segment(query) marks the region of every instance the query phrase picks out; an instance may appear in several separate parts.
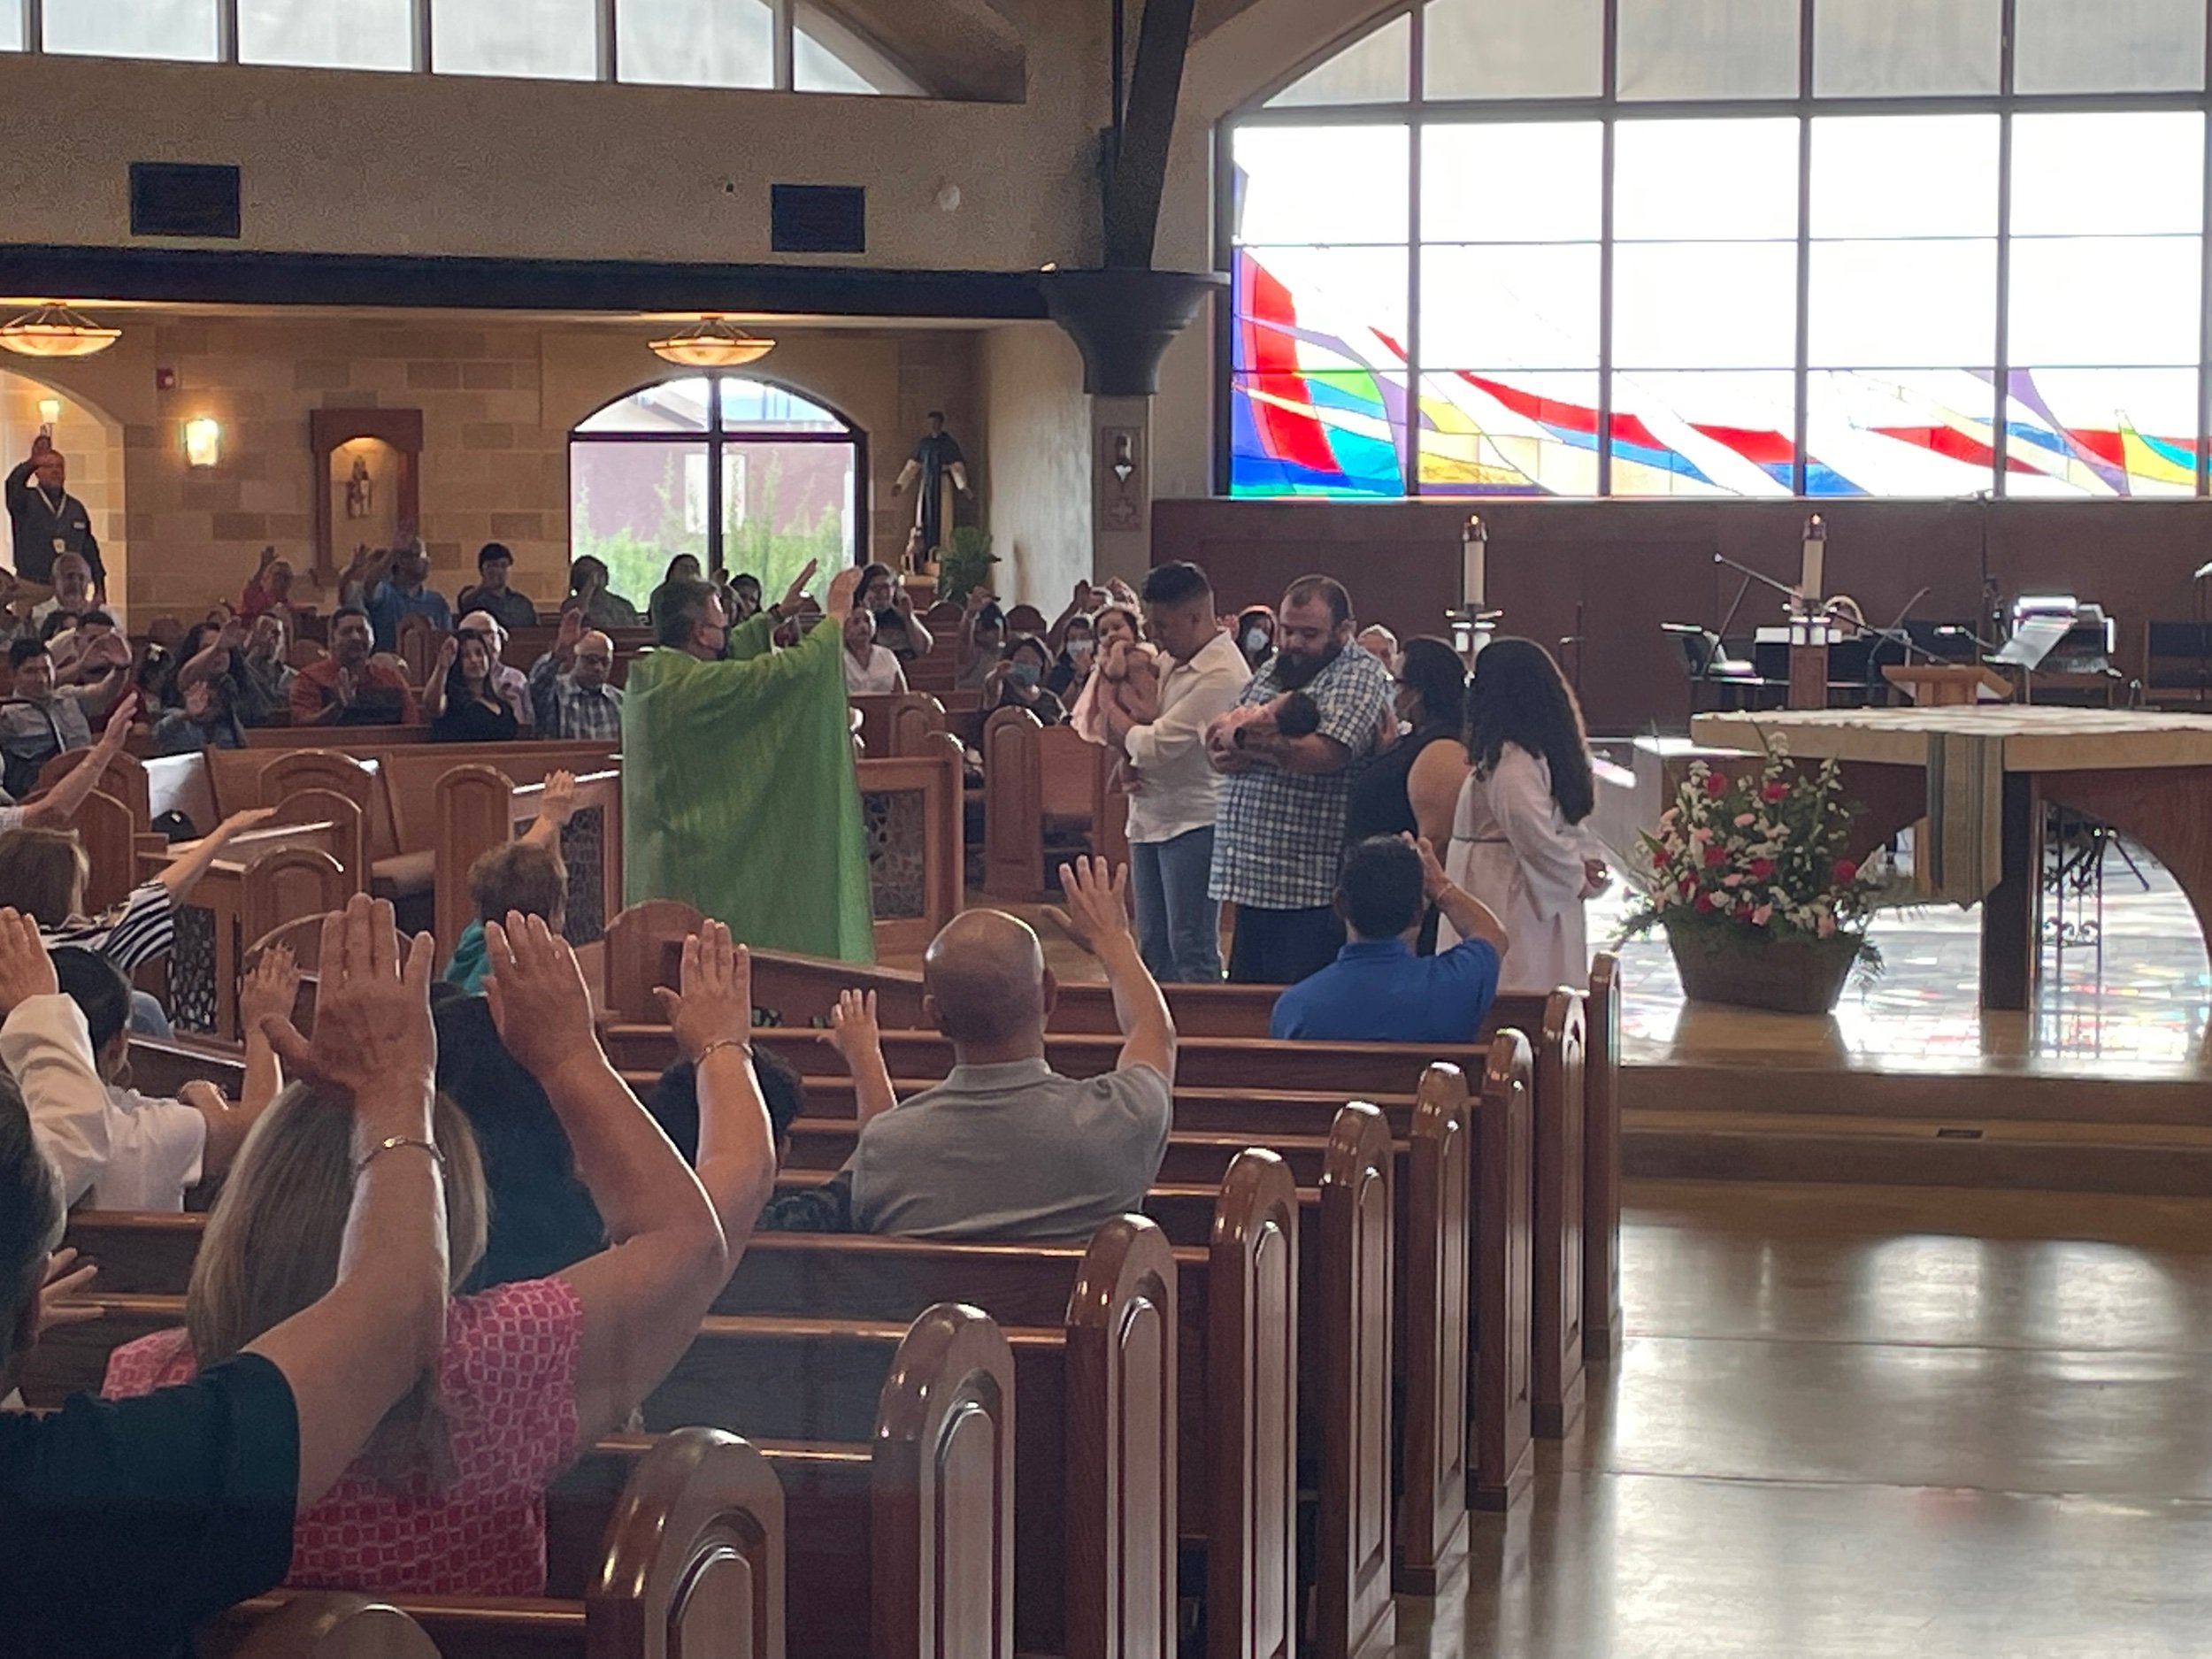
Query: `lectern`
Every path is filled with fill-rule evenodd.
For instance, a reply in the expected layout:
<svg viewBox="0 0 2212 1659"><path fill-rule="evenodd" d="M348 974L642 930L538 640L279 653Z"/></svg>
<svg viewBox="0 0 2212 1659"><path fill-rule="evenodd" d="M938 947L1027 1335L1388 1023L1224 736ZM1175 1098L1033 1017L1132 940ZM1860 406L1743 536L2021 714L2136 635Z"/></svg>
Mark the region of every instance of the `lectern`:
<svg viewBox="0 0 2212 1659"><path fill-rule="evenodd" d="M2013 690L2009 682L1993 671L1978 664L1923 663L1884 664L1882 672L1888 683L1903 690L1915 704L1924 707L1967 706L1984 701L1983 692L1990 693L1989 701L2009 701Z"/></svg>

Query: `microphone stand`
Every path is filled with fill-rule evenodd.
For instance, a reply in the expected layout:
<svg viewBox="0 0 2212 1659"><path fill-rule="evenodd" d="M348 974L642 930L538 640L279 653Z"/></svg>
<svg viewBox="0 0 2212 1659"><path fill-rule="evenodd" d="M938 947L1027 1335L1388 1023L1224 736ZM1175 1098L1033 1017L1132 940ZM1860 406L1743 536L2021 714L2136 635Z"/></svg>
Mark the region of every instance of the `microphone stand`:
<svg viewBox="0 0 2212 1659"><path fill-rule="evenodd" d="M1715 564L1741 573L1751 581L1756 581L1789 600L1797 617L1802 620L1847 624L1861 633L1901 647L1909 663L1915 651L1934 663L1946 660L1912 639L1909 634L1900 627L1880 627L1852 616L1831 601L1809 609L1804 596L1794 588L1717 552L1713 555Z"/></svg>

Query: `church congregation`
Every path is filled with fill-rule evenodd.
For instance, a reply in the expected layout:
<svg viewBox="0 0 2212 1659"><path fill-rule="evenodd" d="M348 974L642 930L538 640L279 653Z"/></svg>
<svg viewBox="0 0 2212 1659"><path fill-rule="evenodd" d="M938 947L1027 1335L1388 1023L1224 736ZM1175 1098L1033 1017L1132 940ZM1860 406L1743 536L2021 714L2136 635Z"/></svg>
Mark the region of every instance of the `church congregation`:
<svg viewBox="0 0 2212 1659"><path fill-rule="evenodd" d="M954 0L29 1L0 21L0 93L32 139L0 149L0 1658L1149 1659L2076 1659L2204 1650L2212 1398L2212 0Z"/></svg>

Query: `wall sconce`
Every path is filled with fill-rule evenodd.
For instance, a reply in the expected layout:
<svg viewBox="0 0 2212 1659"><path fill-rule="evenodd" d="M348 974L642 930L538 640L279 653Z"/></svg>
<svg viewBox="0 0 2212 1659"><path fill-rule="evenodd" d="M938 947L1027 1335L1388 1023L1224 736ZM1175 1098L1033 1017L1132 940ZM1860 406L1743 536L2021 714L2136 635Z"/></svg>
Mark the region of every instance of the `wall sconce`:
<svg viewBox="0 0 2212 1659"><path fill-rule="evenodd" d="M58 421L62 410L61 400L54 397L47 397L38 400L37 408L42 422L50 428Z"/></svg>
<svg viewBox="0 0 2212 1659"><path fill-rule="evenodd" d="M221 428L214 419L204 416L187 420L183 426L183 443L188 465L196 468L211 468L219 463L221 457Z"/></svg>

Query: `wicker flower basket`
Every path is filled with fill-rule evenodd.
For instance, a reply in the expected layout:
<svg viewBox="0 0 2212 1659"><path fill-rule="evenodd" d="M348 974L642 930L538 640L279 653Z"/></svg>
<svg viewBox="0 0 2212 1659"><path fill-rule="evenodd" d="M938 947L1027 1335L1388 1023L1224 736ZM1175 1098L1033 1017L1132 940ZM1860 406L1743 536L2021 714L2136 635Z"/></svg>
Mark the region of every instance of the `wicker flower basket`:
<svg viewBox="0 0 2212 1659"><path fill-rule="evenodd" d="M1832 1014L1862 950L1862 938L1855 934L1839 934L1828 940L1776 940L1758 930L1700 926L1683 927L1667 926L1667 937L1686 995L1693 1001L1812 1015Z"/></svg>

